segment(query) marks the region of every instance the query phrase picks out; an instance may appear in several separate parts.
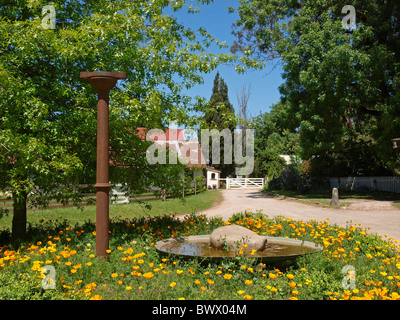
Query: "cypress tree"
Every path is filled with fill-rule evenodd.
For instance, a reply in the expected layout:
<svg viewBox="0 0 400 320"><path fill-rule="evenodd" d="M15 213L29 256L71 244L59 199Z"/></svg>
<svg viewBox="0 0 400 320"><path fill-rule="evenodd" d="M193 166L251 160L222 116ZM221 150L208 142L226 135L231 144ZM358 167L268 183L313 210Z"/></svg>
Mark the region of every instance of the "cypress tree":
<svg viewBox="0 0 400 320"><path fill-rule="evenodd" d="M218 71L215 77L212 90L212 94L210 98L207 111L205 117L206 126L210 129L216 129L220 131L226 128L232 131L232 143L233 141L233 134L235 127L235 122L230 120L234 118L235 112L233 106L229 100L228 91L228 87L224 80L220 75ZM220 164L212 163L212 159L210 159L210 165L221 171L221 176L224 177L234 174L234 164L224 164L224 140L221 136L220 143ZM212 146L210 140L210 151ZM232 147L232 153L233 151L233 145Z"/></svg>

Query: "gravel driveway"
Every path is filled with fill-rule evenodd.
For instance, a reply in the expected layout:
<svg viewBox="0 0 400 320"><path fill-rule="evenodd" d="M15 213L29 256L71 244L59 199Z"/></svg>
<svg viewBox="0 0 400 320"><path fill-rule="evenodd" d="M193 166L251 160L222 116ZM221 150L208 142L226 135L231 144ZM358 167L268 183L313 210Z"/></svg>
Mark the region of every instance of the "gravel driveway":
<svg viewBox="0 0 400 320"><path fill-rule="evenodd" d="M223 197L223 201L219 204L209 209L199 212L209 217L220 216L226 221L233 213L241 212L248 210L255 212L260 210L269 217L278 216L284 216L299 220L307 221L313 219L325 221L328 218L331 224L336 224L340 226L345 226L349 224L359 223L363 227L369 227L368 233L376 233L380 235L385 239L392 238L396 240L400 240L400 210L391 206L391 203L383 201L366 201L352 205L347 209L335 209L318 207L297 202L297 201L273 198L268 196L256 189L221 190Z"/></svg>

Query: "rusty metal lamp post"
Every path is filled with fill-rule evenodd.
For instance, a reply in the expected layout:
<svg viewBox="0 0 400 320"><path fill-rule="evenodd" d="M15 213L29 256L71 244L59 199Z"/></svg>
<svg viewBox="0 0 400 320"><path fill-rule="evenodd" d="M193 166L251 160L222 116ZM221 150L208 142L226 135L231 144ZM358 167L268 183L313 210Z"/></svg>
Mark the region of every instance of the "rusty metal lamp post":
<svg viewBox="0 0 400 320"><path fill-rule="evenodd" d="M119 79L126 79L126 72L80 72L80 79L88 79L93 87L97 90L98 94L97 115L97 157L96 180L95 189L96 187L96 255L107 258L107 251L109 248L109 191L111 187L109 180L109 92L116 84Z"/></svg>

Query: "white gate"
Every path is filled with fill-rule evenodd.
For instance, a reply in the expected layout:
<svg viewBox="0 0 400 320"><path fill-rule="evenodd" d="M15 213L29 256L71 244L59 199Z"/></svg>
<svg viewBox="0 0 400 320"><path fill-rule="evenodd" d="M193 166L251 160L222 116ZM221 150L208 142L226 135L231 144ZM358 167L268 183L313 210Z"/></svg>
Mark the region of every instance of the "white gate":
<svg viewBox="0 0 400 320"><path fill-rule="evenodd" d="M232 189L251 188L263 188L264 186L264 178L226 178L226 189Z"/></svg>

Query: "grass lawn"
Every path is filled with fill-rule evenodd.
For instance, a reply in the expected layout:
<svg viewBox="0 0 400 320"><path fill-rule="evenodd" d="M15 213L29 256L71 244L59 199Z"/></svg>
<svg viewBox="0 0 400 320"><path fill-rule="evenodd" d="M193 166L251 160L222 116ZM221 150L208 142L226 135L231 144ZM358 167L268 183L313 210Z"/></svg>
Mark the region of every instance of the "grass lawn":
<svg viewBox="0 0 400 320"><path fill-rule="evenodd" d="M158 200L149 201L145 203L116 204L110 205L110 212L109 210L110 220L119 217L132 219L147 216L153 216L188 214L197 212L209 208L215 204L219 203L222 199L222 194L218 191L208 191L193 195L187 196L183 199L167 199L166 201ZM39 210L29 210L27 214L27 223L35 224L42 220L61 221L67 218L70 225L74 225L77 223L83 223L90 220L94 222L96 219L96 209L95 205L78 208L73 207ZM9 228L11 231L12 214L0 219L0 231ZM151 207L146 208L146 204Z"/></svg>
<svg viewBox="0 0 400 320"><path fill-rule="evenodd" d="M338 206L330 207L331 195L329 192L312 192L303 194L296 190L269 190L265 191L268 195L278 197L283 197L289 199L298 201L307 204L319 206L324 207L337 208ZM378 200L397 201L394 205L400 208L400 194L388 192L378 192L374 191L372 192L339 192L340 207L342 207L350 205L350 202L345 200L352 200L356 199L365 200Z"/></svg>

